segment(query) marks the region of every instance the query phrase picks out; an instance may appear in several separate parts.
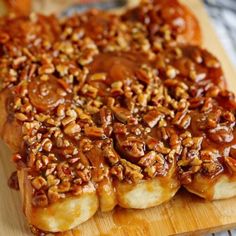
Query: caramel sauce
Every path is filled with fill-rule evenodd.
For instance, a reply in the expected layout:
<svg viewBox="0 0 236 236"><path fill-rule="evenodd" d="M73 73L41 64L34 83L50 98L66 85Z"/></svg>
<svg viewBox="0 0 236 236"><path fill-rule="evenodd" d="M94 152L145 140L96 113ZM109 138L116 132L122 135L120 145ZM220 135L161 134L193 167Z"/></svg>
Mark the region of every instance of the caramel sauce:
<svg viewBox="0 0 236 236"><path fill-rule="evenodd" d="M17 171L13 172L8 180L8 185L10 188L18 191L19 189L19 184L18 180Z"/></svg>
<svg viewBox="0 0 236 236"><path fill-rule="evenodd" d="M137 211L139 210L133 210L123 209L119 207L117 207L112 214L112 218L114 223L117 227L116 228L111 230L107 235L112 235L112 233L123 232L121 233L134 232L136 233L139 232L145 233L145 235L149 235L150 233L150 222L146 221L148 220L141 219L137 217Z"/></svg>
<svg viewBox="0 0 236 236"><path fill-rule="evenodd" d="M80 230L79 229L75 229L72 231L74 236L81 236L82 235ZM69 235L68 234L68 236L69 236Z"/></svg>
<svg viewBox="0 0 236 236"><path fill-rule="evenodd" d="M105 178L100 182L98 183L97 188L97 193L99 197L99 202L100 208L103 212L107 212L113 210L113 209L117 204L116 194L116 190L114 186L113 185L112 180L107 178Z"/></svg>
<svg viewBox="0 0 236 236"><path fill-rule="evenodd" d="M215 178L209 178L209 177L197 174L194 177L194 181L192 181L191 186L190 192L195 192L199 194L197 195L201 195L201 193L203 197L208 200L212 200L214 196L214 186L217 181L218 180L220 176L216 176Z"/></svg>
<svg viewBox="0 0 236 236"><path fill-rule="evenodd" d="M102 154L102 150L100 148L96 147L93 148L85 154L94 167L98 169L103 167L104 162L105 164L104 156Z"/></svg>
<svg viewBox="0 0 236 236"><path fill-rule="evenodd" d="M142 135L143 129L148 128L146 124L142 123L142 116L148 106L151 105L155 108L158 108L160 104L164 109L168 107L170 102L163 103L159 100L148 103L141 108L141 103L137 102L136 97L146 92L144 88L148 88L152 90L157 90L157 93L144 94L151 97L157 95L159 87L158 88L159 83L167 88L167 94L160 94L164 96L167 95L172 99L171 95L177 104L181 98L171 92L178 92L171 88L177 86L181 87L178 83L173 84L173 80L166 77L172 77L173 70L168 71L167 67L175 66L174 72L175 82L183 82L182 87L190 87L190 93L186 94L190 96L190 104L191 100L205 95L205 90L207 90L206 84L211 83L223 89L222 80L222 71L217 62L215 62L214 58L206 54L206 51L202 51L196 47L182 47L183 58L179 58L171 54L168 50L162 56L164 57L159 60L159 55L156 56L155 63L150 61L145 55L140 52L116 52L110 53L101 51L99 55L92 57L98 53L93 51L91 58L83 58L86 60L82 60L77 64L85 69L89 69L89 75L85 78L75 78L82 80L81 84L88 85L82 88L78 86L74 95L80 95L85 101L76 101L79 103L78 107L85 110L87 103L91 102L91 101L86 100L87 96L92 99L92 102L103 103L101 106L108 106L111 111L112 115L110 128L113 129L112 122L119 122L124 125L127 125L126 128L131 130L129 134L125 133L121 135L102 135L96 140L96 136L90 139L89 135L86 134L83 122L86 123L81 117L77 118L77 113L71 107L71 110L66 112L76 113L76 117L73 122L78 122L78 126L74 126L76 132L76 127L81 126L81 136L75 138L85 137L89 137L88 139L92 142L95 147L85 151L82 155L76 156L75 160L83 160L78 164L82 164L76 171L74 167L79 163L73 163L73 153L72 144L79 146L80 142L73 140L74 136L67 140L69 144L59 150L54 148L50 151L45 150L46 155L49 153L56 154L55 161L60 163L68 159L68 167L62 169L58 168L54 173L61 171L63 175L59 178L63 178L67 175L72 178L72 171L68 170L70 166L73 170L75 175L79 172L77 181L83 178L85 182L92 181L92 187L86 186L83 188L82 193L92 192L91 188L96 187L97 193L98 195L102 195L107 202L111 201L110 205L103 207L110 210L116 205L116 201L112 198L116 191L116 186L113 186L112 177L110 178L110 173L105 177L103 175L102 171L109 170L109 163L113 166L120 165L119 161L122 159L128 159L131 163L121 166L124 170L124 174L126 174L123 179L118 181L130 182L124 187L125 193L132 189L135 185L134 183L130 183L132 179L132 173L135 172L137 179L141 175L144 181L146 177L144 173L149 166L136 166L133 164L138 162L140 158L144 157L147 151L154 150L151 148L146 148L146 136ZM70 86L62 79L57 78L54 72L55 69L53 64L52 68L45 68L40 67L41 71L44 76L34 76L35 69L34 67L29 75L29 80L26 80L28 88L30 102L38 111L48 113L61 104L65 104L67 100L73 100L68 94L72 93L73 86L77 86L79 81L72 82ZM130 12L125 17L130 17L131 20L143 20L144 25L146 25L149 32L148 40L153 41L157 35L163 37L155 26L158 21L163 21L170 25L174 33L174 37L180 38L179 42L182 42L181 36L188 35L185 40L191 35L192 29L191 27L195 25L196 29L197 28L196 24L190 20L190 25L186 24L185 16L186 12L185 8L179 10L180 6L177 1L170 1L167 5L164 0L162 0L159 5L156 1L157 6L152 9L141 8L137 8ZM224 134L225 129L216 130L217 137L209 135L209 131L204 128L200 129L204 119L206 118L207 114L204 114L202 120L198 121L199 117L201 118L201 112L191 113L190 114L192 121L191 127L187 130L192 131L192 135L204 137L203 148L214 148L220 151L219 160L223 154L225 156L230 153L230 149L232 145L236 145L235 139L236 135L235 131L229 132L228 134ZM102 13L98 14L94 11L80 18L82 24L78 26L84 28L86 37L91 38L97 43L93 46L100 48L107 43L110 36L109 35L112 26L118 19L117 17ZM127 210L119 208L116 208L112 214L113 222L117 227L112 229L109 233L103 235L115 234L120 231L124 233L129 233L130 231L140 232L141 235L150 235L150 222L137 217L137 211L133 210ZM69 37L73 38L69 30L77 24L71 20L68 28L68 32L64 32L64 27L57 29L58 24L52 20L53 24L51 24L53 30L50 30L50 26L43 28L39 28L36 34L34 27L31 25L29 32L36 35L41 31L46 34L45 38L53 39L60 34L62 40L57 43L64 43L69 41L68 48L61 45L61 49L69 51L68 56L64 55L65 58L73 58L72 61L78 59L77 52L73 54L77 46L74 46L75 42L70 42ZM61 220L62 217L62 226L72 223L74 219L80 215L80 209L71 213L70 218L58 210L55 204L60 204L60 201L67 200L71 193L69 191L65 191L66 199L61 199L54 204L49 205L48 201L45 208L40 207L40 204L36 207L30 210L29 214L31 214L29 218L35 221L35 225L40 225L40 219L36 217L38 213L43 215L46 210L49 215L54 216L58 215ZM169 167L173 167L167 171L159 172L155 170L158 175L151 178L157 177L163 189L162 200L164 201L169 199L170 195L170 190L177 190L180 184L176 173L175 175L176 167L176 159L170 159ZM105 160L105 157L102 152L102 142L107 138L114 142L114 148L120 155L117 161L114 159ZM118 85L115 82L120 82L128 87L131 87L132 83L139 86L139 93L137 92L138 88L136 87L129 97L130 101L126 103L126 99L122 95L126 92L121 89L121 93L112 94L112 86ZM202 175L195 187L193 183L193 188L199 189L198 183L202 184L199 192L203 192L207 190L207 198L212 198L212 189L208 189L208 184L213 185L217 179L213 179L205 181ZM166 116L166 123L163 127L167 126L178 134L184 130L177 128L171 122L171 116L167 112L164 117ZM151 135L157 143L162 140L162 135L159 127L151 128ZM11 34L16 33L22 40L27 45L29 42L26 36L19 31L17 26L12 26L13 28ZM24 185L24 191L33 190L30 181L26 182L26 179L30 173L26 172L24 177L22 185ZM15 174L13 174L9 182L10 187L20 188L17 185L17 178ZM97 73L105 73L105 79L98 81L93 80L91 76ZM146 72L142 68L143 64L150 66L151 64L151 71L156 71L149 77ZM99 124L99 120L95 118L96 122L91 118L87 124L87 127L94 123L101 126L105 129L107 124ZM194 69L197 75L195 81L190 80L189 75L190 69ZM85 170L87 166L92 168L91 175L86 176L81 170ZM198 64L197 65L196 60L203 60L201 56L198 58L198 53L207 55L206 56L205 61ZM138 110L136 113L131 110L131 103L138 104ZM40 171L41 163L36 167L40 170L35 173L36 177L38 173L45 178L44 170ZM92 110L90 107L91 117L98 115L94 110L98 111L101 107L92 107L97 109ZM31 200L24 200L24 208L31 207ZM27 20L21 20L21 28L27 28L28 24ZM147 191L152 192L154 188L152 184L147 183ZM139 127L134 125L134 127L128 127L128 122L138 123L140 121ZM48 191L45 186L39 186L39 193ZM214 64L212 68L206 68L205 64L209 63L209 61ZM29 119L25 114L21 114L21 121ZM114 104L109 104L105 102L108 97L114 102ZM162 150L161 155L168 159L167 154L168 153ZM87 63L91 59L92 63L86 67L81 65ZM148 14L144 19L142 14L147 10ZM24 52L25 54L30 57L32 53L28 51ZM20 93L20 86L15 90L16 94ZM138 112L139 117L131 116L132 113L137 114ZM34 172L36 168L30 166L32 173ZM5 40L8 41L10 36L6 35ZM193 41L198 39L197 35L193 37ZM53 54L57 55L59 49L53 52ZM163 146L167 145L172 146L168 144L163 141ZM98 97L102 97L101 100L94 100ZM12 49L11 53L15 55L13 52L18 50ZM118 106L114 107L115 102L118 102ZM231 104L230 105L233 111L235 107ZM58 127L63 127L63 121ZM67 68L65 73L70 70L72 68ZM221 104L224 99L217 102ZM133 131L135 128L140 128L139 130ZM44 131L40 130L42 135L44 135ZM206 57L210 58L207 63ZM78 182L81 188L83 185ZM43 21L43 17L38 19ZM47 30L51 32L47 35ZM82 71L77 71L78 75ZM136 168L136 172L133 170L135 166ZM83 51L82 46L79 50ZM45 126L42 128L47 131ZM27 198L26 194L22 197ZM61 30L63 30L63 34L61 35ZM55 140L52 139L53 145ZM165 169L164 165L160 166ZM163 66L159 65L163 62ZM50 73L46 73L48 69ZM170 72L168 76L166 72ZM47 75L51 73L55 75ZM96 127L98 131L100 127ZM63 129L62 133L66 133ZM197 174L194 178L198 178ZM98 226L99 229L99 223L96 222ZM81 234L79 230L77 234ZM41 161L40 156L38 161ZM229 129L232 127L225 127ZM70 185L73 181L71 179ZM58 154L60 157L57 159ZM87 17L87 20L83 20ZM68 36L64 34L68 33ZM52 112L50 115L54 115ZM101 175L103 178L101 181ZM173 175L173 179L169 179L172 177ZM45 43L47 46L48 42ZM89 45L91 50L91 45ZM28 70L26 74L28 75ZM124 147L124 142L126 146ZM41 152L37 150L38 153ZM66 158L61 158L61 156ZM46 194L45 197L47 199Z"/></svg>
<svg viewBox="0 0 236 236"><path fill-rule="evenodd" d="M29 15L31 10L31 1L29 0L21 0L20 2L16 1L8 0L4 0L4 1L7 6L9 10L9 12L14 13L18 15Z"/></svg>
<svg viewBox="0 0 236 236"><path fill-rule="evenodd" d="M115 15L109 14L106 13L108 12L100 12L95 9L89 11L83 19L82 17L82 26L89 37L96 41L97 45L99 46L105 43L109 38L109 31L112 30L113 25L117 23L116 22L120 19Z"/></svg>
<svg viewBox="0 0 236 236"><path fill-rule="evenodd" d="M191 113L192 118L191 127L190 126L191 131L195 136L204 137L202 145L203 149L214 149L219 151L222 156L228 156L230 153L230 149L236 145L236 130L227 125L223 127L222 128L218 126L216 131L213 135L209 135L208 129L207 128L204 123L205 123L207 119L207 115L205 115L195 111ZM218 139L217 136L221 136Z"/></svg>
<svg viewBox="0 0 236 236"><path fill-rule="evenodd" d="M31 225L31 230L34 235L37 236L46 236L50 235L57 236L81 236L81 231L78 229L74 229L69 231L61 232L53 233L52 235L52 233L39 230L32 226Z"/></svg>
<svg viewBox="0 0 236 236"><path fill-rule="evenodd" d="M154 1L155 7L151 7L151 3L145 2L139 6L126 12L123 16L123 20L140 21L147 25L151 39L152 37L154 41L158 36L161 37L162 35L160 31L160 27L156 27L156 25L167 25L170 27L172 35L174 35L179 43L188 43L190 39L193 44L199 44L201 41L201 34L200 27L197 21L193 15L186 7L175 0L166 1L162 0L160 1Z"/></svg>
<svg viewBox="0 0 236 236"><path fill-rule="evenodd" d="M50 110L56 107L65 101L66 92L62 90L64 88L60 85L59 80L52 76L51 76L45 81L40 81L40 79L34 80L30 82L29 87L29 97L31 102L37 109L41 111L45 111Z"/></svg>
<svg viewBox="0 0 236 236"><path fill-rule="evenodd" d="M96 81L92 81L89 77L88 82L93 85L99 89L99 96L109 96L105 89L109 87L113 83L117 81L125 81L125 83L131 83L126 79L129 78L131 80L135 79L136 74L143 62L150 63L145 59L145 55L141 53L137 53L133 52L131 53L119 52L117 53L102 53L95 57L91 65L89 65L89 70L91 75L95 73L106 73L106 77L105 81L98 82Z"/></svg>

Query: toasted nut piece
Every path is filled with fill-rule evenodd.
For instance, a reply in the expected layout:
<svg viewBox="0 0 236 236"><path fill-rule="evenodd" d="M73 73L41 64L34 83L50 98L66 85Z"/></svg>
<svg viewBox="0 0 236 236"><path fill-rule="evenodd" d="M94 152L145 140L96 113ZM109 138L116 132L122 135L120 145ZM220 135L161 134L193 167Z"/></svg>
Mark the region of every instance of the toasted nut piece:
<svg viewBox="0 0 236 236"><path fill-rule="evenodd" d="M105 81L107 76L106 73L96 73L90 76L90 81Z"/></svg>
<svg viewBox="0 0 236 236"><path fill-rule="evenodd" d="M48 198L45 192L41 190L39 191L37 191L34 195L32 200L32 204L37 207L44 207L48 206L49 203Z"/></svg>
<svg viewBox="0 0 236 236"><path fill-rule="evenodd" d="M129 112L127 109L120 107L111 107L111 108L114 113L116 118L120 121L124 123L128 121L128 120L131 116L130 110Z"/></svg>
<svg viewBox="0 0 236 236"><path fill-rule="evenodd" d="M86 136L87 135L89 137L105 138L105 136L104 129L102 128L97 127L93 126L94 127L85 126L84 131Z"/></svg>
<svg viewBox="0 0 236 236"><path fill-rule="evenodd" d="M118 163L120 159L120 157L116 151L113 149L115 148L109 147L108 146L104 148L103 153L104 157L108 159L111 164L114 165Z"/></svg>
<svg viewBox="0 0 236 236"><path fill-rule="evenodd" d="M160 112L156 110L152 110L150 111L145 115L144 115L143 119L149 126L150 127L152 128L157 125L157 124L161 119L165 117L165 115Z"/></svg>
<svg viewBox="0 0 236 236"><path fill-rule="evenodd" d="M47 185L47 181L42 177L40 176L35 178L34 178L31 183L32 183L33 187L38 190L42 188L42 187Z"/></svg>
<svg viewBox="0 0 236 236"><path fill-rule="evenodd" d="M72 122L76 120L76 118L74 117L67 117L63 119L62 122L63 126L65 126Z"/></svg>
<svg viewBox="0 0 236 236"><path fill-rule="evenodd" d="M25 114L21 113L16 113L15 116L18 120L22 121L26 121L28 118Z"/></svg>
<svg viewBox="0 0 236 236"><path fill-rule="evenodd" d="M138 163L139 165L147 167L149 166L149 167L153 165L156 161L156 159L157 153L154 151L150 151L150 152L143 156Z"/></svg>
<svg viewBox="0 0 236 236"><path fill-rule="evenodd" d="M227 165L231 171L236 172L236 160L230 157L225 157L224 160Z"/></svg>
<svg viewBox="0 0 236 236"><path fill-rule="evenodd" d="M70 136L80 132L81 130L80 124L79 126L78 124L71 122L73 123L71 123L64 128L64 132L68 135L70 135Z"/></svg>

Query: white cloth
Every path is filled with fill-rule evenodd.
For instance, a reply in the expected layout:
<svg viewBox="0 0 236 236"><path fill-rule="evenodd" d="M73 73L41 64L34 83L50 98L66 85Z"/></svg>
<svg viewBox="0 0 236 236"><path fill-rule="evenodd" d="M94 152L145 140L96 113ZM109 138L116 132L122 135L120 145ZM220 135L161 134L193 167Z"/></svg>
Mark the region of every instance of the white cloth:
<svg viewBox="0 0 236 236"><path fill-rule="evenodd" d="M214 23L215 29L225 49L228 53L235 66L236 64L236 0L204 0L206 7L206 8Z"/></svg>

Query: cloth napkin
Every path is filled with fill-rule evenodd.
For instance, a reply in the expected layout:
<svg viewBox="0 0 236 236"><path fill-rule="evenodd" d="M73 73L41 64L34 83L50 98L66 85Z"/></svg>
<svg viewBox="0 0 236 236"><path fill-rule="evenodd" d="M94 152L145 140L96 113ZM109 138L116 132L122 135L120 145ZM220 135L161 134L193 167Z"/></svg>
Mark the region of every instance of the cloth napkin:
<svg viewBox="0 0 236 236"><path fill-rule="evenodd" d="M212 19L217 33L225 49L228 53L235 66L236 64L236 0L204 0L205 5L208 12Z"/></svg>

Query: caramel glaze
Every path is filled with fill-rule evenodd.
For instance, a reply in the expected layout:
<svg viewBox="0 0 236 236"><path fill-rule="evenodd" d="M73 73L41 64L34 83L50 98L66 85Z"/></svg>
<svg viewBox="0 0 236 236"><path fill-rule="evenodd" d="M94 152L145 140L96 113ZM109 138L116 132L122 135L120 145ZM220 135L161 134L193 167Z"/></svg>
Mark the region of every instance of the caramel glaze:
<svg viewBox="0 0 236 236"><path fill-rule="evenodd" d="M163 71L167 65L156 65L156 60L148 61L142 54L134 53L106 53L95 57L93 63L88 67L90 72L88 76L88 83L97 88L100 93L97 95L101 96L104 103L108 102L106 98L112 95L110 88L112 84L118 81L124 81L129 86L139 80L143 83L147 83L145 75L140 72L140 66L147 61L149 62L145 64L158 68L159 72L158 83L162 83L168 87L169 80ZM142 120L140 124L132 123L132 120L130 125L125 125L126 133L124 134L118 130L114 137L114 148L118 153L133 163L137 163L140 159L149 149L144 141L145 139L150 141L151 136L155 145L162 140L166 145L170 147L167 140L163 140L162 133L158 127L152 127L150 136L140 130L147 125ZM205 113L205 114L193 107L194 111L188 111L192 119L189 130L193 136L203 137L202 149L206 149L213 148L219 151L217 158L222 159L221 156L228 156L232 147L235 143L234 132L224 135L217 140L211 133L212 131L204 131L205 128L201 129L206 119L211 113ZM29 97L32 104L40 111L48 111L53 109L63 102L63 91L58 95L58 89L63 89L63 84L60 84L60 80L54 77L50 77L41 82L42 86L38 84L40 80L34 79L29 84ZM206 51L201 51L197 48L183 47L183 65L180 58L177 65L177 59L172 55L172 51L165 55L171 65L179 70L178 74L176 77L178 81L184 81L189 86L193 86L196 81L194 82L188 78L188 66L192 66L194 60L193 55L199 53L206 54ZM205 93L208 83L214 83L218 87L222 88L222 73L219 65L215 65L215 68L208 69L202 65L196 65L196 71L202 73L194 89L198 86L201 94L197 90L195 94L190 90L190 95L193 100ZM85 154L86 158L83 164L88 165L92 165L94 169L92 172L93 179L100 175L100 171L107 165L102 152L102 146L107 144L102 141L94 141L99 148L92 149ZM138 142L137 150L122 147L122 145L129 137L135 141L134 145ZM51 151L57 154L62 162L64 159L64 155L71 150L69 146L68 149L59 149L55 148ZM169 132L181 135L183 130L173 125L170 118L166 123L170 125ZM106 78L104 81L94 82L91 76L97 73L106 73ZM168 166L171 164L167 162L163 163L161 168L157 174L165 176L168 172ZM115 95L117 100L122 108L128 111L128 105L123 102L122 95ZM225 110L218 104L223 104L219 96L214 102L217 110ZM124 119L115 113L113 119L114 123L120 122L124 124ZM101 120L95 115L92 119L98 127L102 125ZM234 122L230 126L226 125L225 129L233 130ZM79 146L83 139L79 142L75 141L70 137L73 143ZM221 134L223 130L219 129L214 132ZM218 147L218 143L225 143L224 146ZM33 176L38 172L30 171ZM134 129L140 129L136 135ZM213 109L212 114L217 114ZM158 54L157 61L160 60ZM150 100L150 105L154 102ZM79 126L83 127L82 122ZM171 86L170 91L174 89ZM235 110L232 104L232 110ZM199 98L205 99L203 96ZM36 94L39 96L34 96Z"/></svg>
<svg viewBox="0 0 236 236"><path fill-rule="evenodd" d="M112 216L114 222L118 227L119 225L119 229L113 230L112 228L111 232L108 233L107 236L114 235L114 234L120 232L118 231L122 231L126 232L132 230L130 231L137 229L136 230L140 228L142 229L144 228L146 233L150 233L149 230L149 224L151 223L143 219L138 218L136 212L131 210L127 210L120 208L116 208L113 213Z"/></svg>
<svg viewBox="0 0 236 236"><path fill-rule="evenodd" d="M207 51L195 46L176 46L178 31L183 37L185 29L177 27L173 39L167 39L170 43L165 42L165 50L159 48L157 53L154 43L158 31L150 28L149 16L145 9L143 14L147 14L144 22L138 18L132 21L101 12L93 11L69 18L61 22L53 16L47 17L38 15L36 19L30 19L26 17L0 19L0 50L3 56L0 58L1 88L5 91L10 88L10 96L0 104L6 112L8 117L2 117L4 125L9 125L10 121L14 121L22 131L15 136L20 144L13 159L18 169L27 171L33 208L43 208L66 197L82 194L92 182L101 196L105 187L112 187L110 193L114 194L116 189L112 182L129 183L131 187L144 180L159 179L162 186L168 186L169 178L175 178L177 183L189 184L197 173L203 175L208 179L213 179L223 173L232 176L235 164L235 100L232 94L226 90L225 82L219 61ZM167 19L167 26L173 19L162 0L160 6L154 1L154 12L150 12L156 27ZM130 24L136 27L137 21L141 27L134 28L145 37L144 41L129 31ZM161 22L155 14L163 6ZM95 34L91 34L95 22L99 22ZM15 126L7 132L15 134ZM168 1L171 5L175 6L176 1ZM10 139L1 134L6 141Z"/></svg>
<svg viewBox="0 0 236 236"><path fill-rule="evenodd" d="M59 85L61 81L56 78L52 77L50 79L47 75L45 78L46 81L41 81L38 79L36 79L30 82L28 86L29 91L29 98L32 104L40 111L45 111L50 110L56 107L60 104L65 103L65 96L67 95L64 90L63 85Z"/></svg>
<svg viewBox="0 0 236 236"><path fill-rule="evenodd" d="M124 13L123 18L125 20L136 21L140 21L146 25L150 37L153 42L159 41L163 41L170 38L175 40L179 43L187 43L192 42L190 43L199 45L201 42L201 32L200 27L195 17L185 6L181 4L176 0L164 1L166 0L150 0L148 1L142 1L139 6Z"/></svg>
<svg viewBox="0 0 236 236"><path fill-rule="evenodd" d="M90 74L88 77L88 83L97 88L100 96L105 98L104 102L107 103L106 98L111 96L109 88L110 88L111 84L117 81L124 81L130 85L139 75L140 67L145 60L143 55L136 53L131 54L121 53L116 54L112 53L106 53L95 57L93 62L89 68ZM195 106L193 111L190 110L190 115L192 119L189 131L195 136L203 138L202 149L217 149L219 152L218 160L222 160L221 156L229 156L230 150L235 144L234 132L221 136L217 139L212 131L204 131L204 126L201 130L207 115L208 118L212 114L216 114L214 110L210 113L206 113L206 115L200 111L195 111ZM116 133L114 141L116 151L121 155L123 155L132 162L135 163L146 153L145 144L143 141L148 136L144 134L132 135L131 133L129 136ZM222 83L222 71L218 64L213 68L208 69L203 66L196 64L196 71L201 73L197 79L197 84L194 88L194 92L189 92L193 100L200 95L199 91L204 94L205 93L206 85L213 82L216 86L223 87L225 83ZM200 57L198 48L189 48L187 47L183 49L184 58L181 62L181 59L177 61L176 57L172 57L172 51L169 52L166 57L170 60L170 64L179 69L179 75L177 76L177 80L186 82L187 86L193 86L196 81L188 80L188 66L191 66L192 60L195 60L194 56L198 56ZM104 168L105 159L102 153L101 149L93 149L86 154L86 156L90 162L86 165L90 164L94 167L93 176L98 176L100 169ZM127 137L133 138L141 144L141 148L134 153L134 149L124 149L120 143L127 141ZM92 80L90 76L96 73L106 73L107 75L106 80L97 82ZM160 129L158 127L154 127L151 131L151 136L156 140L162 140ZM163 79L163 83L168 86L168 79L162 72L162 67L158 68L159 65L156 65L160 72L160 78ZM179 135L181 134L182 130L171 125L171 121L167 123L170 124L170 132L175 132ZM232 129L235 123L232 123L230 127L223 128L216 131L216 134L221 134L223 129ZM218 97L215 102L215 106L218 108L219 104L222 104L222 100ZM101 121L94 116L94 122L99 126L101 125ZM125 127L131 130L138 127L136 124ZM155 61L148 61L148 65L156 66ZM121 122L120 118L114 117L115 121L113 122ZM218 144L224 142L224 146L218 147ZM31 101L40 111L41 108ZM54 77L51 81L54 87ZM202 51L203 56L208 52ZM126 108L127 110L126 104L120 104ZM141 122L141 126L145 126L145 123ZM55 101L61 103L59 98ZM118 102L121 96L117 96ZM161 171L169 167L165 166ZM158 174L166 174L165 171ZM97 145L102 145L99 141ZM231 109L234 110L233 104ZM51 95L49 99L53 99ZM50 101L48 105L50 106L51 100ZM221 111L224 108L220 107ZM199 86L198 90L195 89ZM127 76L129 79L127 82ZM35 86L38 88L41 86ZM42 95L47 96L47 94ZM49 108L44 105L44 107ZM211 59L216 60L215 58Z"/></svg>
<svg viewBox="0 0 236 236"><path fill-rule="evenodd" d="M226 84L222 70L216 58L209 54L206 50L202 50L200 54L196 47L185 47L182 51L185 56L180 60L176 55L176 51L173 55L173 52L167 53L168 60L170 60L170 64L179 69L179 73L176 78L178 81L184 81L189 86L190 104L189 114L191 118L191 122L188 129L194 137L203 137L201 149L214 152L214 157L217 163L212 173L204 170L204 166L200 172L205 178L211 178L212 186L222 174L226 174L228 177L232 177L233 182L235 178L231 168L225 162L226 159L231 160L231 166L234 166L234 152L236 139L235 138L235 118L234 120L236 104L234 95L226 90ZM196 71L198 72L195 77L195 81L192 80L189 70L190 67L195 67ZM164 83L168 86L173 86L169 80L167 78ZM206 162L212 160L212 157L206 157L202 157L203 162L206 158ZM222 91L216 94L212 93L213 90L217 91L219 87ZM158 66L162 71L163 65L158 63ZM165 78L165 73L163 73L161 78ZM228 111L232 117L227 117ZM191 62L198 62L195 65ZM189 152L189 157L190 159L191 152ZM209 200L213 196L209 196Z"/></svg>
<svg viewBox="0 0 236 236"><path fill-rule="evenodd" d="M87 35L94 40L99 47L102 46L111 40L112 40L112 36L110 34L111 31L116 30L114 26L115 26L120 23L120 18L116 16L118 15L113 15L106 12L100 12L96 10L92 10L85 14L81 17L81 24L85 31L86 36Z"/></svg>
<svg viewBox="0 0 236 236"><path fill-rule="evenodd" d="M18 181L17 172L16 171L12 173L8 181L8 186L11 188L15 190L19 190L19 185Z"/></svg>
<svg viewBox="0 0 236 236"><path fill-rule="evenodd" d="M30 13L31 9L31 1L29 0L23 0L20 2L12 0L4 0L5 3L7 7L9 12L12 13L19 15L28 15Z"/></svg>

